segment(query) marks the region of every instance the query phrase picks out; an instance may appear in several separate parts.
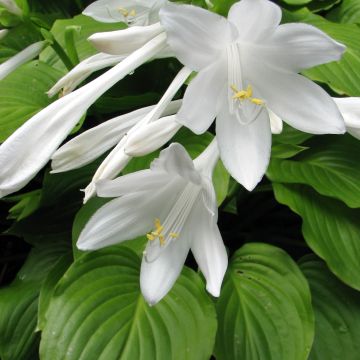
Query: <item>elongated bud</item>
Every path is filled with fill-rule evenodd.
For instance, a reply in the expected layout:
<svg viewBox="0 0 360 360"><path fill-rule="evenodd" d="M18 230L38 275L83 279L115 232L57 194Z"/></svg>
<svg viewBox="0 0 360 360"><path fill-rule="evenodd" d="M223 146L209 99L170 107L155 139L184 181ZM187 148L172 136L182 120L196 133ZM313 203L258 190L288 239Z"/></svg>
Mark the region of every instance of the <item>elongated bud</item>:
<svg viewBox="0 0 360 360"><path fill-rule="evenodd" d="M182 126L176 120L176 115L164 117L154 122L148 124L140 128L129 136L126 142L125 147L125 153L130 156L143 156L152 152L158 149L171 139Z"/></svg>
<svg viewBox="0 0 360 360"><path fill-rule="evenodd" d="M44 47L48 42L46 41L40 41L29 46L11 58L0 65L0 80L6 77L10 73L23 64L29 61L38 56Z"/></svg>
<svg viewBox="0 0 360 360"><path fill-rule="evenodd" d="M9 12L18 16L22 16L22 11L15 2L16 1L10 0L0 0L0 5L7 9Z"/></svg>
<svg viewBox="0 0 360 360"><path fill-rule="evenodd" d="M2 29L4 30L0 30L0 40L1 40L8 34L8 30L6 29Z"/></svg>
<svg viewBox="0 0 360 360"><path fill-rule="evenodd" d="M269 115L270 121L270 125L272 134L279 134L282 132L283 128L283 123L282 119L269 109L267 108Z"/></svg>
<svg viewBox="0 0 360 360"><path fill-rule="evenodd" d="M360 140L360 97L349 97L345 98L333 98L341 113L344 119L347 132L356 138Z"/></svg>
<svg viewBox="0 0 360 360"><path fill-rule="evenodd" d="M108 32L96 33L90 36L88 39L96 49L107 54L118 55L126 55L131 53L136 50L155 37L165 31L159 22L149 26L134 26L126 29Z"/></svg>

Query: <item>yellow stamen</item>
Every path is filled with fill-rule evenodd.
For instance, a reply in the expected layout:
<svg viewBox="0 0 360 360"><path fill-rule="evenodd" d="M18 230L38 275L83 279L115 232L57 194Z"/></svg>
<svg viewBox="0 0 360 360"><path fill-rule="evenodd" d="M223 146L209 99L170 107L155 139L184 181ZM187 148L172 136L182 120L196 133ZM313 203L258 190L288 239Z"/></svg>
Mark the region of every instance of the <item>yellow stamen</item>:
<svg viewBox="0 0 360 360"><path fill-rule="evenodd" d="M125 8L121 7L118 7L118 11L126 18L130 16L131 17L135 17L136 15L136 11L134 9L130 10L130 11Z"/></svg>
<svg viewBox="0 0 360 360"><path fill-rule="evenodd" d="M147 238L149 241L153 241L157 239L158 237L160 244L160 246L164 246L166 242L165 237L165 236L163 233L164 228L161 224L160 219L156 218L154 222L155 230L150 232L151 233L146 234ZM169 235L172 238L178 238L179 236L179 234L172 232L170 232Z"/></svg>
<svg viewBox="0 0 360 360"><path fill-rule="evenodd" d="M129 16L134 17L136 16L136 12L134 9L129 12Z"/></svg>
<svg viewBox="0 0 360 360"><path fill-rule="evenodd" d="M264 101L258 98L253 98L253 90L251 85L248 85L246 90L238 90L236 86L234 85L230 85L231 90L235 91L234 92L233 99L242 101L244 100L248 100L257 105L263 105L264 103Z"/></svg>

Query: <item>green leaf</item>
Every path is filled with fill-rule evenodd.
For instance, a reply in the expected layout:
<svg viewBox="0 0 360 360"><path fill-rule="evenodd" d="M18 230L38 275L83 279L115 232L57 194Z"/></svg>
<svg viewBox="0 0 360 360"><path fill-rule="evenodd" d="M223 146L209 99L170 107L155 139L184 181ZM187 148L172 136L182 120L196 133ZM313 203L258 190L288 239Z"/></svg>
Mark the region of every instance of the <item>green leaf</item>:
<svg viewBox="0 0 360 360"><path fill-rule="evenodd" d="M290 5L294 5L298 6L307 4L311 2L313 0L283 0L283 2Z"/></svg>
<svg viewBox="0 0 360 360"><path fill-rule="evenodd" d="M38 61L34 61L21 67L9 75L0 82L0 142L2 142L19 127L39 111L51 103L46 93L50 88L60 77L63 74L44 63Z"/></svg>
<svg viewBox="0 0 360 360"><path fill-rule="evenodd" d="M181 359L208 360L211 354L216 330L216 319L213 304L205 292L203 284L199 276L190 269L185 269L170 293L158 304L152 307L146 304L139 290L139 274L140 260L135 253L123 246L116 249L106 249L84 255L72 265L57 285L47 313L47 321L43 333L40 348L40 355L43 360L72 359L76 360L89 359L147 359Z"/></svg>
<svg viewBox="0 0 360 360"><path fill-rule="evenodd" d="M327 17L330 20L335 22L346 23L360 23L360 2L357 0L343 0L339 6L338 6L329 13Z"/></svg>
<svg viewBox="0 0 360 360"><path fill-rule="evenodd" d="M267 171L267 175L272 181L284 183L297 183L309 185L321 194L338 199L346 203L350 207L355 208L360 207L360 170L359 166L360 160L360 142L350 136L326 136L317 138L309 144L310 149L302 153L291 160L280 160L273 157Z"/></svg>
<svg viewBox="0 0 360 360"><path fill-rule="evenodd" d="M360 252L360 222L359 224L360 213L360 209L350 209L341 202L320 195L310 188L302 185L282 184L273 183L273 187L277 201L290 207L290 209L302 217L303 221L302 232L307 243L314 252L323 259L324 259L332 272L343 281L355 289L360 289L360 266L358 255Z"/></svg>
<svg viewBox="0 0 360 360"><path fill-rule="evenodd" d="M309 289L305 279L296 264L283 250L270 245L258 243L248 243L235 253L228 270L217 306L219 326L215 353L218 360L227 359L232 360L239 359L294 360L307 359L313 339L314 331L314 322Z"/></svg>
<svg viewBox="0 0 360 360"><path fill-rule="evenodd" d="M290 144L273 144L271 151L271 156L272 158L285 159L290 158L308 149L308 147Z"/></svg>
<svg viewBox="0 0 360 360"><path fill-rule="evenodd" d="M4 360L20 360L32 359L36 356L39 334L35 333L37 318L38 297L42 281L57 259L62 254L68 249L61 244L47 244L40 247L37 247L32 250L25 263L10 286L0 290L0 357Z"/></svg>
<svg viewBox="0 0 360 360"><path fill-rule="evenodd" d="M308 256L300 260L300 267L309 282L312 296L312 301L315 314L315 337L313 347L309 359L312 360L336 360L340 359L355 360L359 359L360 348L360 344L358 340L358 335L360 332L360 293L346 286L330 273L324 262L321 261L313 256Z"/></svg>

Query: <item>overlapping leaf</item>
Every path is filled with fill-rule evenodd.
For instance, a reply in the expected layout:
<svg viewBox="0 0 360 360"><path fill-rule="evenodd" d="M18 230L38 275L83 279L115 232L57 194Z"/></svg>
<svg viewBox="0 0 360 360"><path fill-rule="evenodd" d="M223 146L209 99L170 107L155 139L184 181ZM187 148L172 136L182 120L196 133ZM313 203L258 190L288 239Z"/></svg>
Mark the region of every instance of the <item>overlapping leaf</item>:
<svg viewBox="0 0 360 360"><path fill-rule="evenodd" d="M280 249L266 244L252 243L245 245L235 253L228 271L217 306L219 325L217 337L216 354L219 360L251 359L284 360L307 359L313 339L314 326L309 289L305 279L296 265L288 255Z"/></svg>

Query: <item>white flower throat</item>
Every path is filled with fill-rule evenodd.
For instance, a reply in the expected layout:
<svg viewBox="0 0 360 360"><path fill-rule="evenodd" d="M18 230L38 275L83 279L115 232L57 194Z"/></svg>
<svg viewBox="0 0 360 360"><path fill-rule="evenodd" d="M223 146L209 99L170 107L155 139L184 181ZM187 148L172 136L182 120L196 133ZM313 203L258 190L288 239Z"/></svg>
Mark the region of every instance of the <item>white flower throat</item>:
<svg viewBox="0 0 360 360"><path fill-rule="evenodd" d="M180 237L182 229L189 216L195 202L196 201L201 190L201 186L189 182L182 191L162 224L159 218L154 220L155 229L147 234L147 238L151 243L159 245L163 247L168 245L171 241Z"/></svg>
<svg viewBox="0 0 360 360"><path fill-rule="evenodd" d="M245 84L242 75L240 52L240 47L238 43L234 43L229 45L227 49L228 71L228 101L230 114L235 115L240 124L245 125L249 124L256 120L260 113L264 109L265 101L254 96L253 92L254 92L252 84Z"/></svg>

